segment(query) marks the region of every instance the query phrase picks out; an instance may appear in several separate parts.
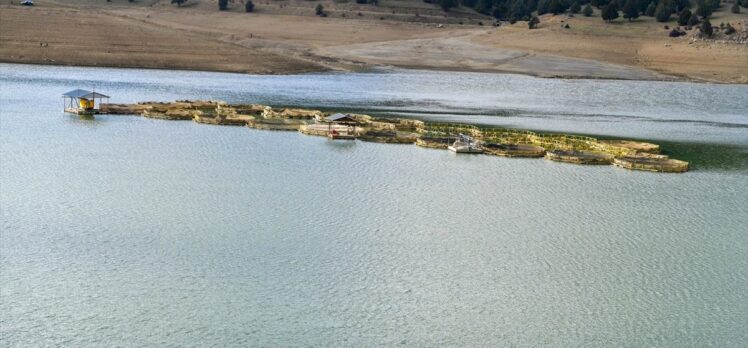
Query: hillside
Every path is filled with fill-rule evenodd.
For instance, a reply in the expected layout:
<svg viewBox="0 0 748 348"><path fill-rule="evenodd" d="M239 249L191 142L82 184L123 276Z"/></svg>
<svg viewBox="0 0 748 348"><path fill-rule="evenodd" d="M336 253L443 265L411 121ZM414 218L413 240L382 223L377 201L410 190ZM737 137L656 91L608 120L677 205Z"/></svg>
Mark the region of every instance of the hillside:
<svg viewBox="0 0 748 348"><path fill-rule="evenodd" d="M748 84L748 43L696 39L692 29L685 37L670 38L664 25L676 26L675 20L661 24L643 15L631 24L622 19L607 23L601 20L597 9L592 17L547 14L541 16L538 29L529 30L525 21L494 26L494 19L462 5L445 13L438 5L412 0L380 0L378 6L337 1L276 0L256 1L254 13L246 13L240 0L230 3L227 11L218 11L217 0L190 0L180 8L166 1L84 0L57 1L39 0L34 8L18 6L7 0L0 2L0 61L28 63L191 69L261 73L290 73L336 69L351 70L382 64L416 68L524 73L538 76L645 79L681 79ZM748 10L736 15L729 12L729 6L724 6L712 15L712 23L731 22L744 33ZM323 4L326 17L315 16L314 9L317 4Z"/></svg>

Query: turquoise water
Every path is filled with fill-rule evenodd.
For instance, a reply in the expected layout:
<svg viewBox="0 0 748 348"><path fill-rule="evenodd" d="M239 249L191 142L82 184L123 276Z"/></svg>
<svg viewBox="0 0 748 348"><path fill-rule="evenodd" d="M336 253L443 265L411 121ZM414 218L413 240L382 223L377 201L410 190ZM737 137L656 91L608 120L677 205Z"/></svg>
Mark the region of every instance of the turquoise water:
<svg viewBox="0 0 748 348"><path fill-rule="evenodd" d="M0 65L0 346L487 346L748 346L748 170L744 164L748 147L748 87L679 83L537 79L525 76L396 70L361 74L314 74L294 76L255 76L213 73ZM120 102L203 98L334 108L541 129L660 140L693 162L694 172L670 175L564 164L542 160L467 156L413 146L331 141L299 134L105 115L88 122L62 113L61 94L73 88L94 88Z"/></svg>

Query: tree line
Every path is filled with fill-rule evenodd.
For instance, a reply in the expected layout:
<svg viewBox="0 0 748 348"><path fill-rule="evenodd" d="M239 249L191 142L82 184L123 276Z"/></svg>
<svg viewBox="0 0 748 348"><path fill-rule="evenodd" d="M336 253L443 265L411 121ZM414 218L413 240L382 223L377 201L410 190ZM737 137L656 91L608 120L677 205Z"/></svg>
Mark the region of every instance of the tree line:
<svg viewBox="0 0 748 348"><path fill-rule="evenodd" d="M499 20L513 21L529 21L534 15L572 13L581 13L586 16L592 16L594 12L593 7L599 8L602 20L611 21L622 16L630 21L643 15L652 17L661 22L668 22L674 14L680 16L686 9L691 16L695 15L704 18L711 16L712 12L721 6L721 0L654 0L423 0L430 3L437 2L446 11L454 7L461 6L473 8L478 12L491 16ZM748 0L737 0L730 10L735 13L739 13L741 7L748 7ZM695 9L691 13L690 9Z"/></svg>

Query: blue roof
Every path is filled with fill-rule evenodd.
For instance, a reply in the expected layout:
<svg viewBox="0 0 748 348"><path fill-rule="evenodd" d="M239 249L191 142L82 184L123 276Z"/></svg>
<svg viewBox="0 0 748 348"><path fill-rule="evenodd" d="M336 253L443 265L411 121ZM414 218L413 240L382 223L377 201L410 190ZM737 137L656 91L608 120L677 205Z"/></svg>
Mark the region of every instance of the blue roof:
<svg viewBox="0 0 748 348"><path fill-rule="evenodd" d="M91 99L96 98L109 98L109 96L105 95L95 92L93 92L81 89L76 89L74 90L73 90L63 94L64 97L75 98Z"/></svg>

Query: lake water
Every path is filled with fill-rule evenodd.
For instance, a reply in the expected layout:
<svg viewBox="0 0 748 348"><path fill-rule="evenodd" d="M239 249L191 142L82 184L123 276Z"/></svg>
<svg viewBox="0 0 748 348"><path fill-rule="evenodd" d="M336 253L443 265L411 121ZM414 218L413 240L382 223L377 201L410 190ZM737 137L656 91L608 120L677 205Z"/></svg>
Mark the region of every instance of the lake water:
<svg viewBox="0 0 748 348"><path fill-rule="evenodd" d="M391 346L747 346L748 335L748 86L626 81L554 80L512 75L394 70L372 72L266 76L194 72L31 66L0 64L0 346ZM485 156L464 156L415 146L333 141L291 132L275 132L102 114L91 121L62 113L61 94L73 88L93 88L112 97L112 102L209 98L276 105L294 105L653 140L664 143L666 152L692 162L694 170L684 174L659 174L557 163L539 159L513 159Z"/></svg>

